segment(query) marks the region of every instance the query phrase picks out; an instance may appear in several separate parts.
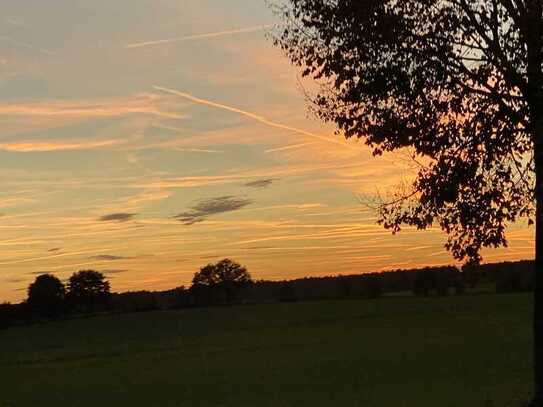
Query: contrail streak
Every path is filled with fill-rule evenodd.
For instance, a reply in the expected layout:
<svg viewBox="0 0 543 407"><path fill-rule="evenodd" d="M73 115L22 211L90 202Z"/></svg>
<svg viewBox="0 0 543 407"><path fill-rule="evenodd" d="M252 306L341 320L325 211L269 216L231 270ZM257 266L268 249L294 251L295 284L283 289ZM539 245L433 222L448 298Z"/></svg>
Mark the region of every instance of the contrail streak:
<svg viewBox="0 0 543 407"><path fill-rule="evenodd" d="M314 142L304 142L306 143L302 143L285 146L276 148L269 149L265 151L266 154L274 152L280 152L295 149L306 147L310 145L312 145L316 143Z"/></svg>
<svg viewBox="0 0 543 407"><path fill-rule="evenodd" d="M196 97L190 94L167 88L159 86L153 86L153 88L160 91L178 96L199 104L213 107L236 113L254 120L267 126L283 130L285 130L330 143L336 144L346 148L352 148L348 145L337 140L309 132L305 130L274 122L264 117L254 113L246 111L230 106Z"/></svg>
<svg viewBox="0 0 543 407"><path fill-rule="evenodd" d="M249 33L259 31L264 29L274 27L270 24L268 25L263 25L244 28L240 29L230 30L218 32L199 34L175 38L166 39L142 42L134 43L126 45L126 48L139 48L149 46L159 45L172 43L179 42L183 42L192 40L205 39L238 34Z"/></svg>
<svg viewBox="0 0 543 407"><path fill-rule="evenodd" d="M41 48L39 48L31 44L17 40L14 39L10 37L2 35L0 35L0 41L4 41L9 42L17 46L36 51L40 52L47 55L53 56L56 54L55 53L47 49Z"/></svg>

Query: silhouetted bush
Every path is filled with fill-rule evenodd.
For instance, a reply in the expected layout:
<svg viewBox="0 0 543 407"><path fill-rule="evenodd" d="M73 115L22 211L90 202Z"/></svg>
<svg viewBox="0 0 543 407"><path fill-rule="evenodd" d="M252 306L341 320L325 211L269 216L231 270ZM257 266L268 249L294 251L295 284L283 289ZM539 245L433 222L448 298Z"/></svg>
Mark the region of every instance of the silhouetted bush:
<svg viewBox="0 0 543 407"><path fill-rule="evenodd" d="M446 296L450 294L450 287L456 287L455 281L461 278L459 270L451 266L445 266L443 267L428 267L414 271L415 275L413 287L413 293L418 296L429 296L433 294L440 296Z"/></svg>
<svg viewBox="0 0 543 407"><path fill-rule="evenodd" d="M299 299L293 286L291 283L283 283L280 288L279 293L279 298L278 298L280 302L295 302L299 300Z"/></svg>
<svg viewBox="0 0 543 407"><path fill-rule="evenodd" d="M383 295L383 279L381 275L375 274L369 274L365 279L365 294L366 298L372 299L379 298Z"/></svg>
<svg viewBox="0 0 543 407"><path fill-rule="evenodd" d="M190 293L184 286L182 286L173 290L175 298L174 303L174 308L180 309L183 308L187 308L193 306Z"/></svg>
<svg viewBox="0 0 543 407"><path fill-rule="evenodd" d="M513 268L511 269L500 270L496 283L496 293L522 292L529 291L533 290L533 274L525 270Z"/></svg>
<svg viewBox="0 0 543 407"><path fill-rule="evenodd" d="M351 296L353 289L352 284L353 286L351 279L347 277L341 276L343 277L338 277L338 281L340 288L340 297L343 298L348 298Z"/></svg>
<svg viewBox="0 0 543 407"><path fill-rule="evenodd" d="M481 281L480 266L476 264L467 264L462 267L462 273L464 277L465 284L471 289L475 288L479 285Z"/></svg>
<svg viewBox="0 0 543 407"><path fill-rule="evenodd" d="M519 261L517 262L509 262L495 263L480 265L470 265L463 268L463 270L466 274L466 280L471 283L473 279L479 284L495 284L496 293L523 292L532 291L534 286L534 281L535 265L534 261Z"/></svg>
<svg viewBox="0 0 543 407"><path fill-rule="evenodd" d="M416 275L414 287L414 294L418 296L430 296L431 292L435 287L436 283L435 278L435 271L429 268L425 268L416 272Z"/></svg>
<svg viewBox="0 0 543 407"><path fill-rule="evenodd" d="M9 303L0 304L0 329L8 327L14 324L18 319L17 310L17 306Z"/></svg>
<svg viewBox="0 0 543 407"><path fill-rule="evenodd" d="M466 290L466 285L462 276L460 276L455 279L454 283L455 295L461 295L465 294Z"/></svg>
<svg viewBox="0 0 543 407"><path fill-rule="evenodd" d="M149 311L158 309L157 298L156 300L157 293L146 291L140 291L136 292L128 292L111 295L110 300L111 307L116 311L127 312L134 312Z"/></svg>

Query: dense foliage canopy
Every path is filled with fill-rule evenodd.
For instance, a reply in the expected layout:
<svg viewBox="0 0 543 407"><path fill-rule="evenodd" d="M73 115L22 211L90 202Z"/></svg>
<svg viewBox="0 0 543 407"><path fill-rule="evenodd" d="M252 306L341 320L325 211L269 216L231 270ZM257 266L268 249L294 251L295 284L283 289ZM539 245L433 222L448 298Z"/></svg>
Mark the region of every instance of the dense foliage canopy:
<svg viewBox="0 0 543 407"><path fill-rule="evenodd" d="M110 285L103 274L97 271L91 270L82 270L72 275L69 280L68 285L68 295L71 300L85 302L100 299L108 295L110 291Z"/></svg>
<svg viewBox="0 0 543 407"><path fill-rule="evenodd" d="M48 274L43 274L36 277L35 281L29 285L27 292L28 292L28 297L27 301L29 305L35 309L39 309L44 314L57 312L65 297L65 288L62 282L55 276Z"/></svg>
<svg viewBox="0 0 543 407"><path fill-rule="evenodd" d="M311 97L313 111L323 120L336 124L339 131L347 137L363 138L376 154L400 150L407 150L418 168L417 177L409 188L400 190L380 208L380 223L397 233L404 223L424 229L437 223L449 236L447 247L456 258L479 261L481 247L506 245L505 230L508 224L534 215L534 123L538 118L541 81L541 2L514 0L290 0L276 7L285 23L275 37L275 41L295 64L303 68L303 75L317 79L321 90Z"/></svg>
<svg viewBox="0 0 543 407"><path fill-rule="evenodd" d="M209 264L201 268L200 271L195 274L192 283L196 286L210 286L235 283L239 284L243 284L251 282L251 277L246 268L235 262L229 259L224 259L215 264Z"/></svg>

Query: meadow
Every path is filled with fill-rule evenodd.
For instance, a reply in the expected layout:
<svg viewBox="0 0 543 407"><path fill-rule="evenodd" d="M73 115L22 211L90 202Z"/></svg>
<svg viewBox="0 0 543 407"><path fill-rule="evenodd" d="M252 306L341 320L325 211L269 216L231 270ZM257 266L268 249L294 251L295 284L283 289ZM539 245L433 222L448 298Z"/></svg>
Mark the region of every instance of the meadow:
<svg viewBox="0 0 543 407"><path fill-rule="evenodd" d="M419 407L452 406L519 406L531 393L531 294L475 295L438 298L384 298L376 300L355 300L267 304L108 315L15 327L0 331L0 407L95 406L222 406L226 407L413 406Z"/></svg>

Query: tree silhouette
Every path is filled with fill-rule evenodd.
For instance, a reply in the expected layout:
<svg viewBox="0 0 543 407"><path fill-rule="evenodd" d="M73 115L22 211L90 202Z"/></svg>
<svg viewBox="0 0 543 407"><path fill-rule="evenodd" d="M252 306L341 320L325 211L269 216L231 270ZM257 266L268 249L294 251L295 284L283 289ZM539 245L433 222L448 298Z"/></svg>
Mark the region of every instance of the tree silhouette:
<svg viewBox="0 0 543 407"><path fill-rule="evenodd" d="M395 233L405 224L424 229L437 223L448 235L446 247L458 259L479 263L481 248L507 245L505 234L507 225L522 218L536 218L536 269L543 267L543 0L289 0L276 8L285 22L274 39L294 64L303 69L302 75L316 79L321 86L314 96L309 96L314 113L322 120L333 123L347 137L363 138L376 154L405 149L419 168L415 181L408 187L398 190L391 199L380 204L380 223ZM536 277L534 325L535 343L535 405L543 405L543 275L540 271Z"/></svg>
<svg viewBox="0 0 543 407"><path fill-rule="evenodd" d="M110 293L110 286L108 281L106 281L105 277L102 273L92 270L82 270L72 275L69 280L67 297L72 304L77 307L82 307L90 311L94 310L100 306L104 306L107 299Z"/></svg>
<svg viewBox="0 0 543 407"><path fill-rule="evenodd" d="M282 284L279 290L279 298L278 298L280 302L294 302L298 301L298 297L292 283L284 282L286 283Z"/></svg>
<svg viewBox="0 0 543 407"><path fill-rule="evenodd" d="M34 282L30 284L27 291L28 295L27 302L35 315L50 316L56 315L60 312L65 296L65 288L62 282L56 277L50 274L44 274L37 277Z"/></svg>
<svg viewBox="0 0 543 407"><path fill-rule="evenodd" d="M192 282L192 290L207 298L204 302L213 303L219 302L224 298L228 303L236 300L240 289L244 286L252 282L251 276L245 267L229 259L224 259L215 264L209 264L201 268L199 272L195 273Z"/></svg>

